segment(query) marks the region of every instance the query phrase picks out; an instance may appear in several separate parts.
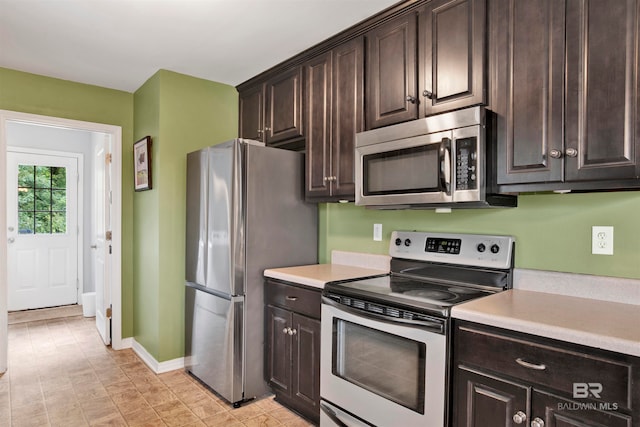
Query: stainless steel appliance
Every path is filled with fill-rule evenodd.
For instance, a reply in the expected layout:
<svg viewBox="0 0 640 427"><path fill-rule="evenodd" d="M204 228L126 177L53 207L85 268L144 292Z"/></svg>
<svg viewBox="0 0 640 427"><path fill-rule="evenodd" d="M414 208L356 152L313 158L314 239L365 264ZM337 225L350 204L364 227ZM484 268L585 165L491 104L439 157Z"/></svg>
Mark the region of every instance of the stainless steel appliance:
<svg viewBox="0 0 640 427"><path fill-rule="evenodd" d="M187 370L223 397L237 406L243 401L266 393L268 389L263 377L263 271L267 268L317 263L317 206L303 202L303 157L301 153L266 147L260 142L237 139L187 154L187 187L185 339L185 364Z"/></svg>
<svg viewBox="0 0 640 427"><path fill-rule="evenodd" d="M321 427L338 426L364 426L391 427L399 426L442 427L447 425L448 378L450 355L450 312L453 305L508 289L512 286L514 238L509 236L393 231L390 245L391 273L387 276L326 285L323 292L321 331Z"/></svg>
<svg viewBox="0 0 640 427"><path fill-rule="evenodd" d="M368 131L356 134L355 150L356 190L355 196L356 204L374 208L388 209L439 207L474 208L498 206L503 207L515 206L517 202L516 196L495 194L494 180L490 172L492 161L491 149L496 145L491 140L490 123L487 123L487 111L481 106L474 107Z"/></svg>

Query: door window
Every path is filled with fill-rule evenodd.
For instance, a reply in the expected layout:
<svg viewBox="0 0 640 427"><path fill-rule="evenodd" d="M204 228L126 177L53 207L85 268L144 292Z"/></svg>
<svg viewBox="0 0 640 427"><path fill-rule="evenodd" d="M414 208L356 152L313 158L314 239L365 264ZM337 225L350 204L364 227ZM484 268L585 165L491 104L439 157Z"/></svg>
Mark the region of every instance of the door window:
<svg viewBox="0 0 640 427"><path fill-rule="evenodd" d="M333 374L360 387L424 415L426 344L420 342L339 319L334 319L333 338L333 357L332 368Z"/></svg>
<svg viewBox="0 0 640 427"><path fill-rule="evenodd" d="M66 212L67 208L66 181L66 168L54 166L18 165L18 218L20 234L66 234L67 224Z"/></svg>

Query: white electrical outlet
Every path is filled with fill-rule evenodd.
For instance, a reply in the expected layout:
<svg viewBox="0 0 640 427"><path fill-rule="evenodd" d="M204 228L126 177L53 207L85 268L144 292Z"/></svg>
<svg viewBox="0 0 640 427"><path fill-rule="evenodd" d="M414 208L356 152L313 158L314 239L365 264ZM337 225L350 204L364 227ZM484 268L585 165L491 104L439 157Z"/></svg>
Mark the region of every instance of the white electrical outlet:
<svg viewBox="0 0 640 427"><path fill-rule="evenodd" d="M592 254L613 255L614 243L614 226L592 226Z"/></svg>
<svg viewBox="0 0 640 427"><path fill-rule="evenodd" d="M373 231L373 240L376 241L382 241L382 224L374 224Z"/></svg>

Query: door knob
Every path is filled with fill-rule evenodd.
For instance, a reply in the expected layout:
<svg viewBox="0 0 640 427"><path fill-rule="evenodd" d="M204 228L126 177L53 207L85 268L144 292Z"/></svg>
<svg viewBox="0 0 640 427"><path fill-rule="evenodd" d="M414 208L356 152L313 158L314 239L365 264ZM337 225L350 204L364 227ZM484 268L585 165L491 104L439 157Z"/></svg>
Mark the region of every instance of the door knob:
<svg viewBox="0 0 640 427"><path fill-rule="evenodd" d="M543 420L538 417L536 417L531 423L531 427L544 427L545 424Z"/></svg>
<svg viewBox="0 0 640 427"><path fill-rule="evenodd" d="M561 151L556 149L552 149L551 151L550 149L549 155L551 158L558 159L562 157L562 153Z"/></svg>
<svg viewBox="0 0 640 427"><path fill-rule="evenodd" d="M518 411L517 413L513 415L513 420L515 424L521 424L526 421L527 417L525 413L522 411Z"/></svg>
<svg viewBox="0 0 640 427"><path fill-rule="evenodd" d="M578 153L578 150L574 148L570 148L566 149L566 155L569 157L577 157Z"/></svg>

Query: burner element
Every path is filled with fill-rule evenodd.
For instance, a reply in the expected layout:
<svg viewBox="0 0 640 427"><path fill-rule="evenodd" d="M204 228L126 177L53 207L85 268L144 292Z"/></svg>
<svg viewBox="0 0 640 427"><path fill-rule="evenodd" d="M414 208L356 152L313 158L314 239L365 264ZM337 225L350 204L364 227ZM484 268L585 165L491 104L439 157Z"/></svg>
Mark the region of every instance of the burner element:
<svg viewBox="0 0 640 427"><path fill-rule="evenodd" d="M423 298L427 299L443 301L447 301L456 298L456 295L450 292L431 289L412 289L404 292L404 295Z"/></svg>

